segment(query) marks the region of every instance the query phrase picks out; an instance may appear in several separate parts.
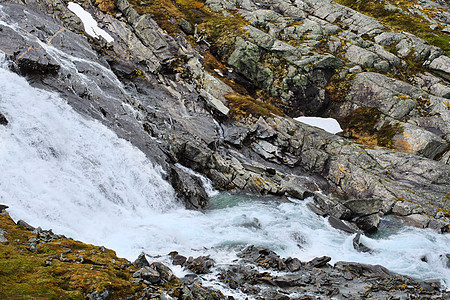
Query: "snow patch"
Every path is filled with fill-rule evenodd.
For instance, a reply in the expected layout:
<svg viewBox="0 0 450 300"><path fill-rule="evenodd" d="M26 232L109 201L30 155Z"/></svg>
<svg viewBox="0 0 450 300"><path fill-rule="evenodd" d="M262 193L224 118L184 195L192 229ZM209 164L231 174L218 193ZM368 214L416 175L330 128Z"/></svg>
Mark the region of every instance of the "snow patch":
<svg viewBox="0 0 450 300"><path fill-rule="evenodd" d="M95 38L99 38L99 36L103 37L109 44L115 40L105 31L99 28L97 23L94 19L89 12L85 11L80 5L72 2L69 2L68 7L68 9L72 11L74 13L80 18L83 23L86 33Z"/></svg>
<svg viewBox="0 0 450 300"><path fill-rule="evenodd" d="M301 117L294 118L294 120L313 126L320 128L330 133L335 134L343 131L336 119L331 118L309 117L305 117L303 116Z"/></svg>

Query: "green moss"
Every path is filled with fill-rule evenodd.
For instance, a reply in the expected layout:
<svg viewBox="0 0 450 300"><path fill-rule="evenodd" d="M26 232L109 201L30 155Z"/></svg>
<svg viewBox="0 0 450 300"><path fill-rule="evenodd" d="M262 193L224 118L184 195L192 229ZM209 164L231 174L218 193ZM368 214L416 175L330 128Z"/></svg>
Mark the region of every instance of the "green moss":
<svg viewBox="0 0 450 300"><path fill-rule="evenodd" d="M111 14L115 12L116 7L115 4L115 0L95 0L95 4L99 7L98 8L104 12L109 13Z"/></svg>
<svg viewBox="0 0 450 300"><path fill-rule="evenodd" d="M132 275L128 268L134 269L127 260L117 257L114 251L108 249L105 254L96 246L82 243L71 239L63 238L37 245L38 252L31 252L29 239L37 235L14 223L9 216L1 214L0 219L0 227L6 231L5 237L9 239L7 243L0 244L0 299L84 299L84 294L88 292L109 290L111 294L110 299L122 299L128 296L134 296L139 288L132 285ZM63 261L59 260L61 256L65 257ZM51 265L45 262L51 260Z"/></svg>
<svg viewBox="0 0 450 300"><path fill-rule="evenodd" d="M405 14L400 11L393 11L385 9L385 1L364 1L342 0L336 0L337 3L344 5L364 14L374 17L384 25L398 31L405 31L413 34L425 40L432 45L436 46L444 50L448 56L450 53L450 36L439 31L432 31L430 28L431 23L421 16L409 13L410 14Z"/></svg>
<svg viewBox="0 0 450 300"><path fill-rule="evenodd" d="M343 79L337 71L330 79L326 88L325 89L328 97L333 104L338 104L346 101L347 96L350 90L352 78L352 75L348 75Z"/></svg>
<svg viewBox="0 0 450 300"><path fill-rule="evenodd" d="M251 115L255 117L264 116L278 115L282 115L282 112L277 108L271 104L258 99L255 99L250 96L234 93L224 96L228 101L229 106L231 111L230 116L237 119Z"/></svg>
<svg viewBox="0 0 450 300"><path fill-rule="evenodd" d="M400 124L391 124L387 122L384 123L381 128L377 129L375 128L382 114L377 108L360 108L355 110L341 120L344 132L348 134L350 138L360 143L372 146L380 146L389 148L393 148L392 138L397 134L402 133L403 130Z"/></svg>
<svg viewBox="0 0 450 300"><path fill-rule="evenodd" d="M130 2L140 14L148 14L165 30L170 34L175 34L180 32L179 25L180 20L184 18L192 24L197 25L197 32L206 34L210 43L216 51L230 46L234 41L235 37L245 35L245 32L242 27L249 24L239 14L235 13L227 17L220 13L216 13L212 11L202 1L178 0L174 1L170 0L130 0Z"/></svg>

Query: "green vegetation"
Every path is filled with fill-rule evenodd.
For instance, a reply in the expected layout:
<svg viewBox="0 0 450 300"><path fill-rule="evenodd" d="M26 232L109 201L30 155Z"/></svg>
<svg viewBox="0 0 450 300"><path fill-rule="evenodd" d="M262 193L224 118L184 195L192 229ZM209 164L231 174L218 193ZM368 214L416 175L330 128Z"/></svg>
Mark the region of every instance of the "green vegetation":
<svg viewBox="0 0 450 300"><path fill-rule="evenodd" d="M382 114L377 108L360 108L355 110L341 120L344 132L348 133L351 139L363 144L371 146L380 146L390 148L394 148L392 141L393 137L397 134L402 133L403 129L399 124L390 124L386 121L378 130L376 125L379 121Z"/></svg>
<svg viewBox="0 0 450 300"><path fill-rule="evenodd" d="M336 72L330 79L325 89L328 96L333 105L338 105L343 102L345 102L351 86L352 75L347 75L345 79L342 79L339 73L340 72Z"/></svg>
<svg viewBox="0 0 450 300"><path fill-rule="evenodd" d="M385 8L386 1L364 1L342 0L334 0L338 3L344 5L364 14L374 17L384 25L398 31L405 31L413 34L425 40L432 45L436 46L444 50L448 56L450 53L450 36L438 30L433 31L430 28L431 23L421 16L410 13L406 14L399 11L392 11ZM405 8L413 4L411 1L395 1Z"/></svg>
<svg viewBox="0 0 450 300"><path fill-rule="evenodd" d="M186 0L146 0L142 1L136 0L130 0L130 2L140 14L149 14L157 22L159 26L170 34L180 33L179 22L184 18L192 24L197 27L198 34L205 34L212 47L212 51L218 51L234 43L235 37L245 35L245 30L241 28L249 23L236 13L226 17L222 14L213 12L203 2ZM195 43L191 36L190 41Z"/></svg>
<svg viewBox="0 0 450 300"><path fill-rule="evenodd" d="M251 97L247 95L243 95L235 93L224 96L228 101L229 106L231 111L231 117L237 119L251 115L255 117L264 116L271 116L272 114L279 115L283 115L283 113L277 108L271 104Z"/></svg>
<svg viewBox="0 0 450 300"><path fill-rule="evenodd" d="M99 7L98 8L104 12L109 13L113 13L115 10L115 0L95 0L95 4Z"/></svg>
<svg viewBox="0 0 450 300"><path fill-rule="evenodd" d="M29 239L37 235L16 224L8 215L0 214L0 227L6 231L5 236L9 241L0 245L0 299L84 299L86 293L97 291L102 292L107 288L110 292L110 299L124 299L128 296L134 296L141 287L132 285L132 272L135 268L127 261L116 256L115 252L111 250L101 251L97 246L86 244L66 238L54 239L49 242L37 245L37 252L31 251Z"/></svg>
<svg viewBox="0 0 450 300"><path fill-rule="evenodd" d="M235 40L237 36L245 37L247 34L243 27L249 23L237 13L229 12L228 16L211 11L203 2L199 1L177 0L158 0L146 1L130 0L139 14L149 14L157 22L159 26L170 34L176 34L180 33L179 22L184 19L196 26L198 35L204 35L210 46L208 49L201 52L205 69L232 88L236 92L227 96L232 118L238 118L251 115L256 116L265 116L273 114L282 115L282 112L272 104L278 102L266 92L258 91L254 95L250 95L246 87L222 76L218 76L215 70L218 70L223 73L227 73L226 62L228 56L232 53ZM188 41L196 48L198 42L194 36L187 36ZM251 89L256 88L252 86Z"/></svg>

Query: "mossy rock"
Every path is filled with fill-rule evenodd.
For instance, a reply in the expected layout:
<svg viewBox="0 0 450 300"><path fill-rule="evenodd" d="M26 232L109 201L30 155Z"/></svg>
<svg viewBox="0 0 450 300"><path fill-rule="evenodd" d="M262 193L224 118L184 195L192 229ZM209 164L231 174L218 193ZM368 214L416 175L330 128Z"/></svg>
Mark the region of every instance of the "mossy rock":
<svg viewBox="0 0 450 300"><path fill-rule="evenodd" d="M362 108L358 108L340 120L344 131L350 138L360 143L371 146L380 146L393 149L393 137L397 134L402 133L402 128L400 124L392 123L382 120L383 114L377 108L367 107ZM382 121L381 125L380 127L380 121Z"/></svg>

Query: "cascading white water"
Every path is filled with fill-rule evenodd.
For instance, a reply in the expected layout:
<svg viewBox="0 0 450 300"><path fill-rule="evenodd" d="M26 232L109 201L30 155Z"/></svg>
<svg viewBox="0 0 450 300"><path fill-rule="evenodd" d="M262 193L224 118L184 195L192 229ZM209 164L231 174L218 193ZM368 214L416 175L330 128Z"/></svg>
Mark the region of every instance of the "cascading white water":
<svg viewBox="0 0 450 300"><path fill-rule="evenodd" d="M118 254L133 260L141 250L152 255L165 255L174 250L184 255L201 255L210 254L219 264L229 262L236 257L235 251L249 244L270 247L284 257L291 256L305 260L324 255L332 256L333 261L344 260L383 265L394 271L421 279L439 278L450 285L450 271L439 256L450 251L450 236L438 234L432 231L406 228L373 238L363 237L362 241L375 251L370 254L356 252L352 246L353 235L346 234L330 227L326 220L317 216L306 208L305 201L280 202L270 199L220 194L213 197L211 208L204 213L185 210L176 200L171 186L162 179L160 168L151 164L143 153L99 123L79 115L57 95L30 87L26 80L4 68L0 68L0 112L4 114L10 123L0 128L0 202L10 206L9 212L14 219L23 219L33 225L52 228L55 232L88 242L104 245L117 250ZM428 262L421 261L422 256L427 256Z"/></svg>

